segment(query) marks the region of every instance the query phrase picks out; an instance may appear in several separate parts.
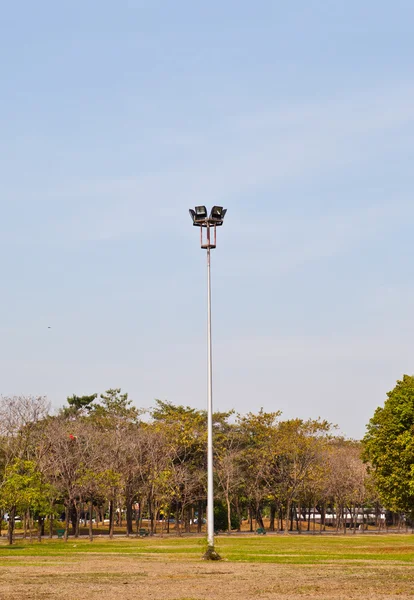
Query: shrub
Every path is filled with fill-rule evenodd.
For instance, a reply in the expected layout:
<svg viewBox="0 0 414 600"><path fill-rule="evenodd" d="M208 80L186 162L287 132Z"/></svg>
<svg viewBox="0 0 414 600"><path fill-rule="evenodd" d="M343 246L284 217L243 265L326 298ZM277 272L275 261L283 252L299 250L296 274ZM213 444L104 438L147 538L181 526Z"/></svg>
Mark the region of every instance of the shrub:
<svg viewBox="0 0 414 600"><path fill-rule="evenodd" d="M223 503L215 503L214 510L214 521L216 530L227 531L228 527L227 516L227 506ZM237 529L240 525L240 521L236 514L232 513L231 516L231 529L233 530Z"/></svg>

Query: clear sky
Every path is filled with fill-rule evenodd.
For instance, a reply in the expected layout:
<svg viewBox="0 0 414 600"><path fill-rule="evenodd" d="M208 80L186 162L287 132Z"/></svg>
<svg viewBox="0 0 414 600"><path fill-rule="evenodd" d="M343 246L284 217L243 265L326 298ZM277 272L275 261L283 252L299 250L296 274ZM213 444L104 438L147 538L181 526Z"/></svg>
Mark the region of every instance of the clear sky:
<svg viewBox="0 0 414 600"><path fill-rule="evenodd" d="M56 407L63 404L67 395L101 392L110 387L122 387L139 407L149 407L156 397L204 409L206 402L206 293L205 253L199 249L198 230L192 227L187 209L198 204L227 206L228 212L213 259L214 405L218 410L282 410L284 417L323 417L336 424L346 436L361 437L368 419L400 376L414 371L414 241L414 79L413 0L208 0L59 0L3 1L0 22L0 233L1 255L0 333L0 392L4 394L46 394Z"/></svg>

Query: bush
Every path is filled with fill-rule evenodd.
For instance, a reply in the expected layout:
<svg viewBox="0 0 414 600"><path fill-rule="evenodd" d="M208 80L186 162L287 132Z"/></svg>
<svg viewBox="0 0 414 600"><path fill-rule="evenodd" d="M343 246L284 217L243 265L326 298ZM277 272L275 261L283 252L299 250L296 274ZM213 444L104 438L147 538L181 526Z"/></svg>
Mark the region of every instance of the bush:
<svg viewBox="0 0 414 600"><path fill-rule="evenodd" d="M223 503L215 503L214 510L214 521L216 530L227 531L228 527L227 516L227 506ZM233 530L237 529L240 525L240 521L236 514L232 512L231 517L231 529Z"/></svg>

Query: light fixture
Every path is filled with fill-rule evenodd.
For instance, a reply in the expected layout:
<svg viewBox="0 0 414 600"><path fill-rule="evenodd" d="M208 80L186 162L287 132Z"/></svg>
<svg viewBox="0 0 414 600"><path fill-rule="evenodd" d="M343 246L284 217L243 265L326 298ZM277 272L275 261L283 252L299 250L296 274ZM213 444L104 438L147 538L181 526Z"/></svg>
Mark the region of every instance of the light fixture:
<svg viewBox="0 0 414 600"><path fill-rule="evenodd" d="M196 220L200 220L208 218L207 217L207 210L205 206L196 206L195 208Z"/></svg>
<svg viewBox="0 0 414 600"><path fill-rule="evenodd" d="M205 206L196 206L194 210L192 209L189 210L194 225L197 226L206 227L208 219L207 214L207 210Z"/></svg>
<svg viewBox="0 0 414 600"><path fill-rule="evenodd" d="M220 206L213 206L210 212L209 217L205 206L196 206L195 209L188 209L193 222L193 225L205 228L214 228L223 224L223 221L226 214L227 210Z"/></svg>
<svg viewBox="0 0 414 600"><path fill-rule="evenodd" d="M220 206L215 206L211 209L210 218L210 219L214 221L216 225L222 225L227 210Z"/></svg>

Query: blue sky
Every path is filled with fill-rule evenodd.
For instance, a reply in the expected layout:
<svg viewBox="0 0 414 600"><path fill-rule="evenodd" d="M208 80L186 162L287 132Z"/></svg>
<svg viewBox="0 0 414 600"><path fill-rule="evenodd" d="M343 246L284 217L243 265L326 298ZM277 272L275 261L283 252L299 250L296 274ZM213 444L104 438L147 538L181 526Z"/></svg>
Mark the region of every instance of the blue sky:
<svg viewBox="0 0 414 600"><path fill-rule="evenodd" d="M202 408L206 401L205 255L198 247L198 231L192 228L187 209L198 204L227 206L228 212L213 259L214 406L219 410L282 410L285 417L326 417L350 438L363 436L365 424L403 373L413 374L414 341L413 190L414 123L413 36L414 4L410 1L337 0L243 1L63 1L4 2L0 26L0 175L2 291L0 297L0 392L4 394L46 394L57 408L67 396L120 387L140 406L151 406L155 397Z"/></svg>

